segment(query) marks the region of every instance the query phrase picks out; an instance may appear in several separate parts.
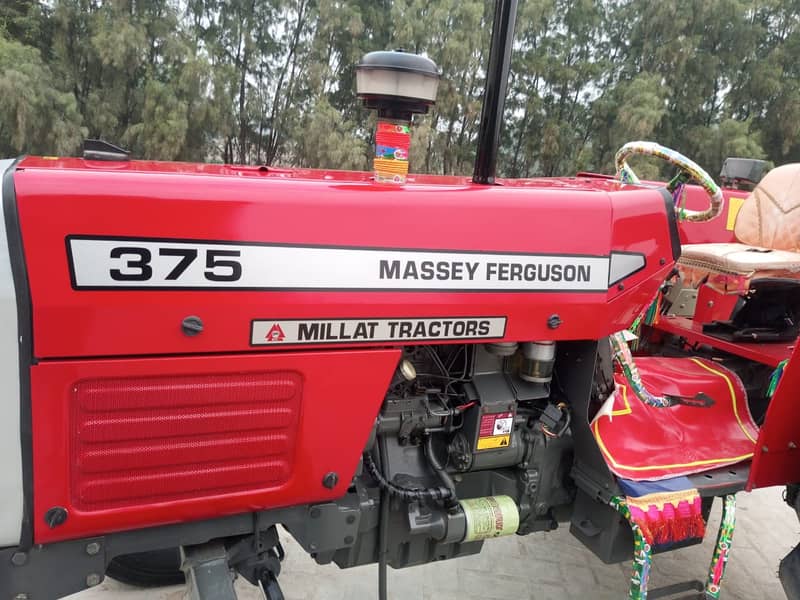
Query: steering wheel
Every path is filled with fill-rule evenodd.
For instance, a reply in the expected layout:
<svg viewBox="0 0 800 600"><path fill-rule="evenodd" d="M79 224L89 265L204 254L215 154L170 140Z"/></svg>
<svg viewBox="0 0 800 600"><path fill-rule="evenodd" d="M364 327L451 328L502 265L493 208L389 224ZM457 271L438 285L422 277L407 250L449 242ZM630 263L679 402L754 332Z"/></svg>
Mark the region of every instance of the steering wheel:
<svg viewBox="0 0 800 600"><path fill-rule="evenodd" d="M710 198L710 206L706 210L700 211L684 209L679 210L679 217L683 220L695 222L709 221L717 217L721 212L723 200L722 191L709 174L696 163L680 153L676 151L653 142L645 141L628 142L615 155L616 175L621 182L635 184L641 182L630 166L626 162L629 157L635 154L642 154L658 157L676 166L692 180L702 186Z"/></svg>

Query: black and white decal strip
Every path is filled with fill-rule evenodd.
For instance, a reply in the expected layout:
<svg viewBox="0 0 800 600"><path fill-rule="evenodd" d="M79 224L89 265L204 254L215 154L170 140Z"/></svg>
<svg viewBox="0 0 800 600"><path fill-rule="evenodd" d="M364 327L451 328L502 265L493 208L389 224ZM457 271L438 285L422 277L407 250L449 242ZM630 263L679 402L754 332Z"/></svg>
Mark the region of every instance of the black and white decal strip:
<svg viewBox="0 0 800 600"><path fill-rule="evenodd" d="M278 345L336 343L444 340L500 339L505 336L506 317L441 317L435 318L326 319L291 320L256 320L251 323L251 345Z"/></svg>
<svg viewBox="0 0 800 600"><path fill-rule="evenodd" d="M615 279L624 276L622 265L606 256L517 254L500 253L299 246L178 240L130 239L71 236L66 241L73 287L77 289L196 289L291 290L384 290L521 291L604 291L608 289L610 269L613 264ZM639 268L644 262L644 256L635 255L640 258L629 266Z"/></svg>

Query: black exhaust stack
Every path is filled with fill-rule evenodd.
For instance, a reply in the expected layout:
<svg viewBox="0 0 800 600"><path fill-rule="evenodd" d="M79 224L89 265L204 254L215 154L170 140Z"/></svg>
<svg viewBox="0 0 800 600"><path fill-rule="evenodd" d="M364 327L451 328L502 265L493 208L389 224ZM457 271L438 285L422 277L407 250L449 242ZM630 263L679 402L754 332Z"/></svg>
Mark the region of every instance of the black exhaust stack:
<svg viewBox="0 0 800 600"><path fill-rule="evenodd" d="M507 90L518 0L496 0L490 49L483 103L478 136L478 144L473 178L473 182L477 184L491 185L495 183L496 165L505 100Z"/></svg>

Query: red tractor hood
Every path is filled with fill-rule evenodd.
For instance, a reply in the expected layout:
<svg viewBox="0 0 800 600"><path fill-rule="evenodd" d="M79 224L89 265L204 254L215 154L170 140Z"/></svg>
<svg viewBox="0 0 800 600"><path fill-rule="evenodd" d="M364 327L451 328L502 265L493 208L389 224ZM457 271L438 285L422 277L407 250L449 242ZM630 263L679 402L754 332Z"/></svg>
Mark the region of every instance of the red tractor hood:
<svg viewBox="0 0 800 600"><path fill-rule="evenodd" d="M499 185L481 187L462 177L412 176L405 186L378 185L365 173L145 162L96 162L79 159L28 158L18 163L13 179L32 301L34 354L37 358L96 357L234 352L338 344L346 346L476 340L596 339L626 327L652 298L680 252L670 197L661 189L587 177L498 181ZM414 320L408 329L400 322Z"/></svg>

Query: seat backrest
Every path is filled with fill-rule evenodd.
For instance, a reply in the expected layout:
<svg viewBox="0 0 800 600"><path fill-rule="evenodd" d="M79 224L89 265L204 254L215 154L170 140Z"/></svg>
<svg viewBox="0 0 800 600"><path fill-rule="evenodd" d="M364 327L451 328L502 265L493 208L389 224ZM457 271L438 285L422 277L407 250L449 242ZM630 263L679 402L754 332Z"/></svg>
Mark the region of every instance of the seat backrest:
<svg viewBox="0 0 800 600"><path fill-rule="evenodd" d="M734 228L734 233L738 241L744 244L776 250L800 252L800 164L787 164L771 170L745 200L737 216Z"/></svg>

